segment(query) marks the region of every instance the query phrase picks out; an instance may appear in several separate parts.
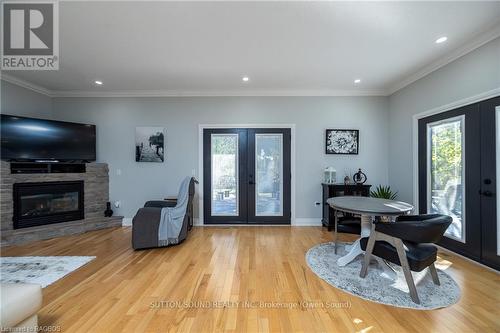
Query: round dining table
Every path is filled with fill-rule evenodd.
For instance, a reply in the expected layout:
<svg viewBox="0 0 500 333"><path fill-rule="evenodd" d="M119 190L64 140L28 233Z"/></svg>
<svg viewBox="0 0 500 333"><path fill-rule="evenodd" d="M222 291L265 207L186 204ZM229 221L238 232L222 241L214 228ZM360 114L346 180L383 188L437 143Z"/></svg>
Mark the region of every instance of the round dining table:
<svg viewBox="0 0 500 333"><path fill-rule="evenodd" d="M370 236L372 222L374 217L379 216L386 216L390 217L408 214L414 207L409 204L404 202L385 199L357 196L343 196L330 198L327 201L330 207L334 209L335 223L335 252L337 247L337 221L338 223L337 211L359 215L361 216L361 237L354 242L349 248L348 253L338 259L336 263L340 266L344 266L353 261L359 255L364 253L361 247L360 242L361 238Z"/></svg>

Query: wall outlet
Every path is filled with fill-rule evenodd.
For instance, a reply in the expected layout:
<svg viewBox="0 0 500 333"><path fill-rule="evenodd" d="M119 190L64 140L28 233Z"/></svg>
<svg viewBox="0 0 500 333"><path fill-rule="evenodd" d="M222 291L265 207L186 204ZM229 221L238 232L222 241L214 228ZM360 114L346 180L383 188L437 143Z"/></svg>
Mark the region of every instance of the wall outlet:
<svg viewBox="0 0 500 333"><path fill-rule="evenodd" d="M196 169L192 169L191 172L191 174L194 178L196 175Z"/></svg>
<svg viewBox="0 0 500 333"><path fill-rule="evenodd" d="M116 208L120 208L121 204L121 201L116 201L115 200L114 205Z"/></svg>
<svg viewBox="0 0 500 333"><path fill-rule="evenodd" d="M117 169L116 172L117 176L121 176L122 174L122 170L121 169Z"/></svg>

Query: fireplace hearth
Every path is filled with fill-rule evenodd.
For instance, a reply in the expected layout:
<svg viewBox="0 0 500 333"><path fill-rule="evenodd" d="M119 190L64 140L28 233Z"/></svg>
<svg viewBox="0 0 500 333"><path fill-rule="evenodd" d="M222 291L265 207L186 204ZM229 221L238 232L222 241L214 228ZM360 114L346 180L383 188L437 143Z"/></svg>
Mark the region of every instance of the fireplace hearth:
<svg viewBox="0 0 500 333"><path fill-rule="evenodd" d="M59 181L57 182L15 183L13 187L13 202L14 206L13 217L13 222L14 229L24 228L43 225L84 219L84 181Z"/></svg>

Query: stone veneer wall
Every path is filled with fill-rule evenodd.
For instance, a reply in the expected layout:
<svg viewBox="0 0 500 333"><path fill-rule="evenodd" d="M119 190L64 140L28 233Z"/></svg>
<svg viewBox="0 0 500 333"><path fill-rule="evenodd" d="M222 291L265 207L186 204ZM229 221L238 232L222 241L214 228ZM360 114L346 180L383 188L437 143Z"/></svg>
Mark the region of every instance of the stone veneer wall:
<svg viewBox="0 0 500 333"><path fill-rule="evenodd" d="M1 246L17 244L38 240L73 234L82 233L87 231L110 227L120 226L122 217L116 216L108 218L104 217L104 212L106 208L106 202L109 201L109 186L108 165L104 163L92 163L86 164L86 173L62 173L40 174L11 174L10 169L10 163L1 160L0 181L0 220ZM27 182L73 181L76 180L84 180L84 210L85 218L82 220L58 223L41 226L18 229L13 230L13 184Z"/></svg>

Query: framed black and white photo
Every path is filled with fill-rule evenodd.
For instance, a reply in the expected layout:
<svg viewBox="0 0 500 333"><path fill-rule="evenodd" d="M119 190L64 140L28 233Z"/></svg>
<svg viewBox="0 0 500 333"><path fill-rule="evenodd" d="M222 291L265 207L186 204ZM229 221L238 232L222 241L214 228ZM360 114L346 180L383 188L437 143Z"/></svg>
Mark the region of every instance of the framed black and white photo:
<svg viewBox="0 0 500 333"><path fill-rule="evenodd" d="M359 150L359 130L349 129L326 129L326 137L325 150L326 154L358 154Z"/></svg>
<svg viewBox="0 0 500 333"><path fill-rule="evenodd" d="M136 162L160 162L160 163L164 161L164 138L165 128L161 127L136 127L135 140L135 154Z"/></svg>

